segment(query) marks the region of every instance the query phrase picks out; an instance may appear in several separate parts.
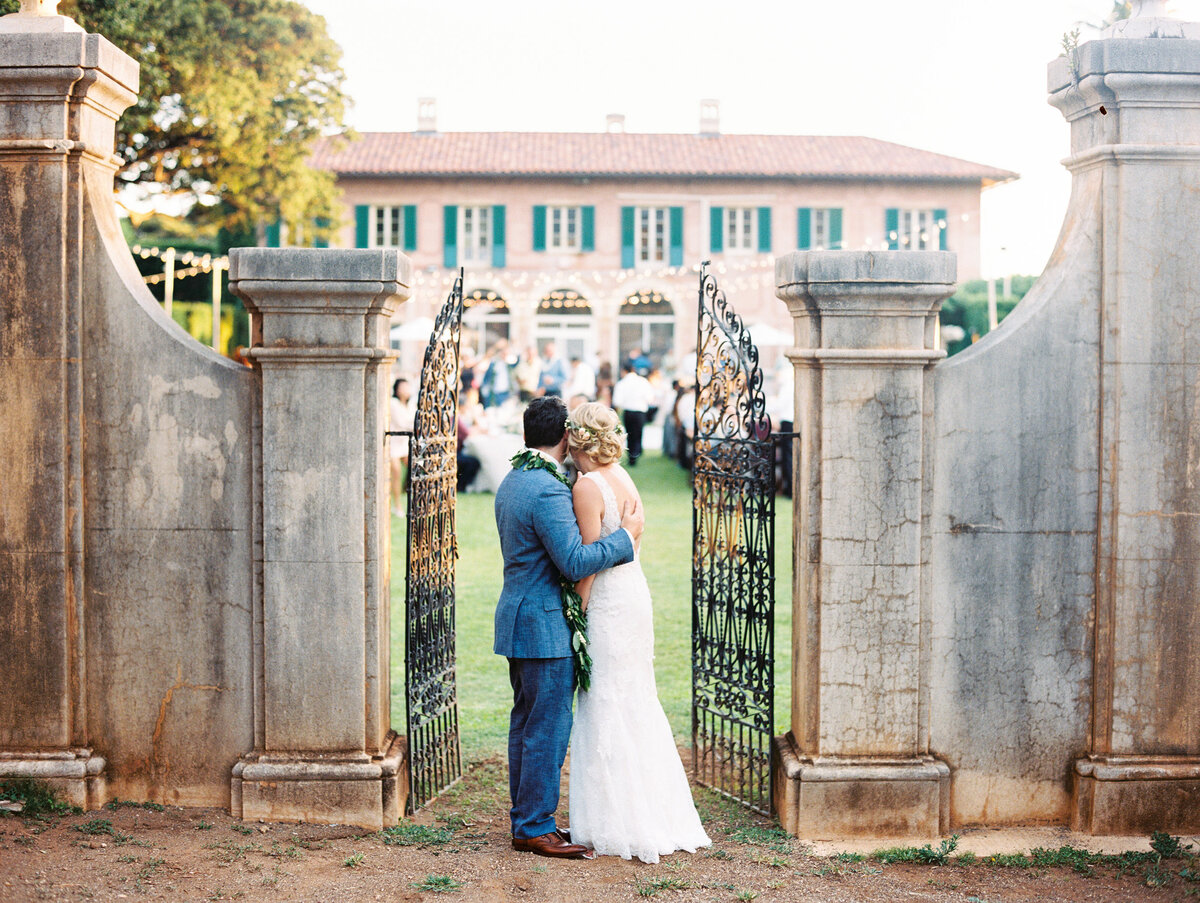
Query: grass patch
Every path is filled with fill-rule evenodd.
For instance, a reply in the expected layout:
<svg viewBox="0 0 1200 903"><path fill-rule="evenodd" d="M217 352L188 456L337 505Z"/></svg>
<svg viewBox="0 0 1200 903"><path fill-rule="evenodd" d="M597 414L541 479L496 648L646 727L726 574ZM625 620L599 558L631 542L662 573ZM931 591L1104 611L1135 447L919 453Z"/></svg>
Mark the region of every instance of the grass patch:
<svg viewBox="0 0 1200 903"><path fill-rule="evenodd" d="M651 897L663 891L691 889L692 885L688 880L671 876L646 879L635 878L635 891L639 896Z"/></svg>
<svg viewBox="0 0 1200 903"><path fill-rule="evenodd" d="M0 799L22 804L19 814L1 810L0 815L9 815L18 814L24 817L36 817L52 815L80 814L82 810L61 801L50 787L43 782L31 779L7 779L0 783Z"/></svg>
<svg viewBox="0 0 1200 903"><path fill-rule="evenodd" d="M385 845L406 846L438 846L447 844L454 839L454 831L449 828L421 825L409 822L402 822L396 826L383 829L380 834Z"/></svg>
<svg viewBox="0 0 1200 903"><path fill-rule="evenodd" d="M1200 858L1191 845L1182 843L1180 838L1172 836L1165 832L1154 832L1150 838L1151 851L1129 851L1117 854L1096 853L1067 845L1055 849L1035 848L1028 853L999 854L980 858L979 862L990 867L1035 869L1068 868L1086 877L1094 877L1097 866L1114 869L1118 875L1136 874L1147 887L1162 887L1171 883L1177 878L1186 882L1200 882ZM1163 863L1181 862L1182 866L1177 872Z"/></svg>
<svg viewBox="0 0 1200 903"><path fill-rule="evenodd" d="M872 858L885 864L903 863L916 863L934 865L947 865L950 859L950 855L957 847L959 835L955 834L948 839L942 841L936 850L929 843L921 847L899 847L877 850L872 854Z"/></svg>
<svg viewBox="0 0 1200 903"><path fill-rule="evenodd" d="M502 585L502 560L494 519L493 494L464 494L457 497L456 515L459 558L456 564L457 681L463 752L468 760L482 758L505 749L511 699L506 660L492 652L494 607ZM642 495L649 521L640 556L653 598L656 655L654 663L659 696L677 740L690 743L691 643L691 609L690 605L692 509L690 474L658 453L648 453L632 473ZM776 588L775 733L784 733L789 727L791 604L791 501L780 496L776 500ZM392 518L392 625L391 648L393 725L402 733L405 722L404 665L405 521Z"/></svg>
<svg viewBox="0 0 1200 903"><path fill-rule="evenodd" d="M438 893L455 892L460 891L464 885L450 876L429 874L420 882L411 884L412 887L418 890Z"/></svg>
<svg viewBox="0 0 1200 903"><path fill-rule="evenodd" d="M117 799L113 799L106 804L105 808L111 811L115 811L124 808L138 808L156 812L164 812L166 808L164 805L151 801L139 802Z"/></svg>

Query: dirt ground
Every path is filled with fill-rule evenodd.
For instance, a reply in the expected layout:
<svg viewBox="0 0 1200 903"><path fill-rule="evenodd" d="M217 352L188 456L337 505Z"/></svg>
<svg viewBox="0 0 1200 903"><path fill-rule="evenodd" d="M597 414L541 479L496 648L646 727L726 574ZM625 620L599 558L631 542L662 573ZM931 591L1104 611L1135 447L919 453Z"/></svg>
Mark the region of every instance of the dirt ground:
<svg viewBox="0 0 1200 903"><path fill-rule="evenodd" d="M414 820L382 834L347 827L241 823L219 809L150 808L126 803L97 812L35 818L13 814L0 818L0 901L326 901L614 901L653 898L670 903L693 901L958 901L962 903L1022 903L1026 901L1200 901L1200 861L1188 857L1121 865L1104 863L1065 865L1001 865L984 861L986 855L1070 846L1099 852L1150 851L1149 838L1082 838L1057 828L964 831L946 865L885 863L869 854L895 844L884 840L840 844L798 841L785 837L772 823L699 788L695 799L714 846L693 854L676 854L655 865L604 857L591 862L550 860L512 851L508 832L506 772L502 759L474 763L463 780Z"/></svg>

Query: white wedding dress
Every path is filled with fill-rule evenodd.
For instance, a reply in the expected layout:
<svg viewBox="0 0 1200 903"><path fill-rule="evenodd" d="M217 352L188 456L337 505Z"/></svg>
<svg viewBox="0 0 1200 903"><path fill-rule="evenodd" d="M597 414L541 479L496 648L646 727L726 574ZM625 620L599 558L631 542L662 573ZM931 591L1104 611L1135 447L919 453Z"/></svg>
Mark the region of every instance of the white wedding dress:
<svg viewBox="0 0 1200 903"><path fill-rule="evenodd" d="M593 847L597 853L656 864L661 856L680 850L692 852L711 843L700 822L672 733L658 698L653 668L654 644L652 604L649 589L638 560L600 572L592 585L587 611L589 647L593 662L590 691L579 691L571 744L569 799L571 841ZM597 472L580 477L594 480L604 499L601 536L607 536L620 527L619 507L613 487Z"/></svg>

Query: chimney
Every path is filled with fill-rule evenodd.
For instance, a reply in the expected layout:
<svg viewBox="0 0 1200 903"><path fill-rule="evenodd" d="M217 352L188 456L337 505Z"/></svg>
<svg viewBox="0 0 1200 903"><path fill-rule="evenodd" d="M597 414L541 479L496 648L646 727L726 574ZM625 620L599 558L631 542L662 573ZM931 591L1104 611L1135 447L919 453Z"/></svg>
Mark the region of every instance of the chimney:
<svg viewBox="0 0 1200 903"><path fill-rule="evenodd" d="M422 133L437 133L437 99L430 97L418 98L418 123L417 132Z"/></svg>
<svg viewBox="0 0 1200 903"><path fill-rule="evenodd" d="M609 113L606 118L606 132L613 134L623 134L625 131L625 114Z"/></svg>
<svg viewBox="0 0 1200 903"><path fill-rule="evenodd" d="M715 137L720 135L719 118L719 101L714 99L705 99L700 101L700 135L704 136Z"/></svg>

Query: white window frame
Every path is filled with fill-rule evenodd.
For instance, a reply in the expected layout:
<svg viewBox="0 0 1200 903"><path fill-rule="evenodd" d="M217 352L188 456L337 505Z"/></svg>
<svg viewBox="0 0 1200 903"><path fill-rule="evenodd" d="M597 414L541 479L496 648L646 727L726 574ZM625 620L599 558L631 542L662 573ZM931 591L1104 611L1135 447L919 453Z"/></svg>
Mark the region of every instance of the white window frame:
<svg viewBox="0 0 1200 903"><path fill-rule="evenodd" d="M369 209L369 247L402 248L404 239L404 205L372 205Z"/></svg>
<svg viewBox="0 0 1200 903"><path fill-rule="evenodd" d="M830 249L831 208L812 208L810 228L811 234L811 249L816 250L826 250Z"/></svg>
<svg viewBox="0 0 1200 903"><path fill-rule="evenodd" d="M666 263L669 259L671 242L670 225L670 208L666 206L635 206L634 211L634 266L641 266Z"/></svg>
<svg viewBox="0 0 1200 903"><path fill-rule="evenodd" d="M944 220L937 220L935 209L919 208L900 208L898 212L898 225L896 242L899 250L939 250L941 246L941 235L948 225Z"/></svg>
<svg viewBox="0 0 1200 903"><path fill-rule="evenodd" d="M546 223L545 246L548 251L577 252L582 251L582 233L583 211L581 206L547 206L546 211Z"/></svg>
<svg viewBox="0 0 1200 903"><path fill-rule="evenodd" d="M758 219L758 207L726 206L723 212L722 224L723 232L723 246L726 253L757 253L758 241L757 231Z"/></svg>
<svg viewBox="0 0 1200 903"><path fill-rule="evenodd" d="M458 240L459 258L464 263L485 264L491 266L494 225L491 205L463 205L458 208Z"/></svg>

